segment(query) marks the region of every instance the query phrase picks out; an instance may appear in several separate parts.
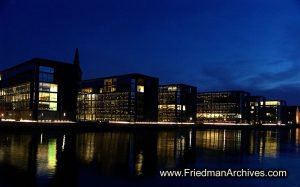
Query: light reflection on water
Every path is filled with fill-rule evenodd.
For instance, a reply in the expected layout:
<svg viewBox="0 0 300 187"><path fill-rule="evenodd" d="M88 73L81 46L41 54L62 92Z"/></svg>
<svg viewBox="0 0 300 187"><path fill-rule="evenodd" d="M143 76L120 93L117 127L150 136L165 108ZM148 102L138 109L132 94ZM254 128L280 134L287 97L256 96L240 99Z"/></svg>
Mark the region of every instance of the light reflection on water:
<svg viewBox="0 0 300 187"><path fill-rule="evenodd" d="M55 173L57 159L56 156L57 152L55 151L57 150L56 143L56 139L50 139L48 141L37 145L37 175L40 176L48 176L50 177L54 175Z"/></svg>
<svg viewBox="0 0 300 187"><path fill-rule="evenodd" d="M300 178L300 170L296 165L300 165L300 130L282 130L278 129L270 130L234 130L214 129L208 130L181 129L177 130L147 130L125 131L83 132L52 132L35 133L24 132L14 133L4 132L0 133L0 177L0 186L18 186L24 184L34 186L58 186L62 185L75 186L94 177L114 177L121 179L141 176L154 177L153 182L158 180L158 171L164 169L183 168L284 168L296 173L291 177Z"/></svg>

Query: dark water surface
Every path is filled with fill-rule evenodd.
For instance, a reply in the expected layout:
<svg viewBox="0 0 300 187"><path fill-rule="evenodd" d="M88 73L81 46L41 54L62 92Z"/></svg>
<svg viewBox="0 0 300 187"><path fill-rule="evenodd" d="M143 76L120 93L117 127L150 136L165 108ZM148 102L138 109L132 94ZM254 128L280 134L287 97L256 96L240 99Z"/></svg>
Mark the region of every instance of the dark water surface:
<svg viewBox="0 0 300 187"><path fill-rule="evenodd" d="M0 186L21 186L25 187L32 186L199 186L203 185L216 186L300 186L300 129L289 130L285 129L263 130L232 130L216 129L208 130L180 129L178 130L131 130L125 131L107 130L100 132L0 132ZM173 168L208 169L248 168L257 169L288 169L288 177L277 179L253 178L161 178L158 171Z"/></svg>

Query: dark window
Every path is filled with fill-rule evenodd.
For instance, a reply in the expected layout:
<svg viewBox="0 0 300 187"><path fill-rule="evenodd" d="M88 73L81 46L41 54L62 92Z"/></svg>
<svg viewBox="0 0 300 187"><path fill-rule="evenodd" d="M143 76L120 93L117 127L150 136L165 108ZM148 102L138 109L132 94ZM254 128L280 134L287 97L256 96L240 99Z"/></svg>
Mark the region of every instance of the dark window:
<svg viewBox="0 0 300 187"><path fill-rule="evenodd" d="M39 81L42 82L48 82L52 83L54 80L54 68L44 66L40 66L39 69L40 73L39 71Z"/></svg>
<svg viewBox="0 0 300 187"><path fill-rule="evenodd" d="M41 72L50 73L54 73L54 68L50 67L42 66L40 66L39 71Z"/></svg>

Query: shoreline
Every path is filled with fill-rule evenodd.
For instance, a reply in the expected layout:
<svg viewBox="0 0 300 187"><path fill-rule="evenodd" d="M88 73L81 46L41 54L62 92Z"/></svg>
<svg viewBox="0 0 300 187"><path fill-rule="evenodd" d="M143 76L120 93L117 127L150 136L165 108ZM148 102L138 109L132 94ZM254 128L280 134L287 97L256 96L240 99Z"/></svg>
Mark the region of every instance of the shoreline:
<svg viewBox="0 0 300 187"><path fill-rule="evenodd" d="M292 125L285 126L275 125L274 126L270 125L228 125L224 124L224 125L200 124L132 124L128 123L128 124L105 123L89 122L67 123L48 123L42 122L44 123L32 122L5 122L1 121L0 124L0 130L67 130L86 131L90 131L113 130L136 130L165 129L212 129L245 130L258 130L281 129L293 129L300 128L300 126Z"/></svg>

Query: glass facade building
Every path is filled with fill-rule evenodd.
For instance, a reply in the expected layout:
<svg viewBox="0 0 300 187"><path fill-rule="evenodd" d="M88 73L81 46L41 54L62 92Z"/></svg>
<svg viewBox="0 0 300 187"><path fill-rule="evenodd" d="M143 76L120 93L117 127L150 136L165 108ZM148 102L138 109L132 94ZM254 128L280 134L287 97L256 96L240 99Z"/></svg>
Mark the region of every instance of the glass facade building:
<svg viewBox="0 0 300 187"><path fill-rule="evenodd" d="M248 92L242 91L223 91L221 92L199 92L197 95L197 123L220 123L224 124L229 123L249 123L249 104L248 100L250 95Z"/></svg>
<svg viewBox="0 0 300 187"><path fill-rule="evenodd" d="M264 113L265 103L265 97L259 96L249 96L250 113L249 114L249 123L253 125L256 125L265 123Z"/></svg>
<svg viewBox="0 0 300 187"><path fill-rule="evenodd" d="M196 87L183 84L171 84L169 85L160 85L159 88L159 95L158 116L158 120L161 122L195 122L196 118L196 105L197 89Z"/></svg>
<svg viewBox="0 0 300 187"><path fill-rule="evenodd" d="M77 108L77 121L97 121L102 122L113 121L142 122L144 121L153 122L157 121L157 107L158 101L157 97L158 83L158 78L151 77L139 74L130 74L126 75L123 75L103 78L81 81L80 91L78 95Z"/></svg>
<svg viewBox="0 0 300 187"><path fill-rule="evenodd" d="M282 124L286 123L286 102L282 100L266 100L265 103L265 108L264 110L265 114L264 119L265 117L265 124Z"/></svg>
<svg viewBox="0 0 300 187"><path fill-rule="evenodd" d="M81 71L78 62L74 61L74 64L69 64L67 63L36 58L6 70L0 72L0 119L19 120L76 120L76 107L78 84L81 78Z"/></svg>
<svg viewBox="0 0 300 187"><path fill-rule="evenodd" d="M138 74L131 74L86 80L81 81L82 73L80 68L78 48L76 51L73 64L37 58L28 61L0 72L0 121L11 120L22 121L26 120L45 121L65 120L74 121L88 121L105 122L109 121L122 122L176 122L180 123L195 122L201 124L234 124L245 123L253 125L266 124L300 124L300 110L298 106L287 106L285 101L279 100L267 100L261 96L251 96L249 92L239 91L201 92L197 93L197 88L193 86L182 84L177 84L159 85L159 79L154 77Z"/></svg>

